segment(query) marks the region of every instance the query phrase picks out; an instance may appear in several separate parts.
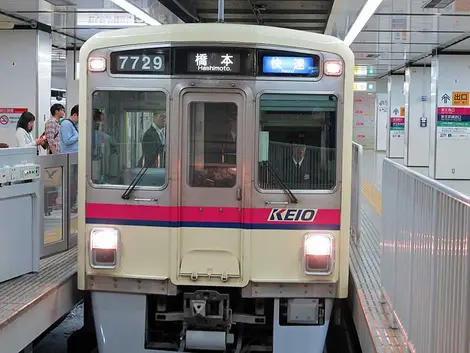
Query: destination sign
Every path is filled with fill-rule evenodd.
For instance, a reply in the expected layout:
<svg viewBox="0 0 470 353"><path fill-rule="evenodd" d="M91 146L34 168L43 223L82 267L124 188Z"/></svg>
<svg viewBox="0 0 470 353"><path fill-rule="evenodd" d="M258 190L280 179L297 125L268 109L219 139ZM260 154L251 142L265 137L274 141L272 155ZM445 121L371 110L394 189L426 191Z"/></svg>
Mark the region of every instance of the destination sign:
<svg viewBox="0 0 470 353"><path fill-rule="evenodd" d="M137 51L117 52L111 54L111 73L116 74L151 74L149 75L165 74L169 73L169 66L167 58L169 53L158 49L144 49L146 50Z"/></svg>
<svg viewBox="0 0 470 353"><path fill-rule="evenodd" d="M187 72L192 73L219 73L224 74L231 73L233 74L240 73L240 54L231 52L205 52L201 51L199 52L189 52L187 60Z"/></svg>
<svg viewBox="0 0 470 353"><path fill-rule="evenodd" d="M270 75L274 74L277 75L297 75L318 77L320 71L319 64L319 58L314 56L263 56L262 61L262 73Z"/></svg>

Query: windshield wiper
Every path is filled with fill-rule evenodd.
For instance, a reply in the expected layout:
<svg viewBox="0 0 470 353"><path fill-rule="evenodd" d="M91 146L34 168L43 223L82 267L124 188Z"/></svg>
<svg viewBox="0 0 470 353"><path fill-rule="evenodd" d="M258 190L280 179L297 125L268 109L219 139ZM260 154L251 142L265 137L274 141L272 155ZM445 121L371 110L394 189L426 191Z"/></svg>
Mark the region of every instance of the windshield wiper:
<svg viewBox="0 0 470 353"><path fill-rule="evenodd" d="M144 175L147 171L149 167L153 160L154 159L149 159L149 161L141 168L137 174L133 179L126 190L121 196L122 199L128 200L137 185L141 180ZM157 152L156 157L158 154Z"/></svg>
<svg viewBox="0 0 470 353"><path fill-rule="evenodd" d="M296 197L283 181L280 177L279 175L269 162L270 161L266 161L262 162L268 169L272 176L274 176L277 181L283 189L283 191L287 194L289 198L291 203L297 204L298 203L298 199Z"/></svg>

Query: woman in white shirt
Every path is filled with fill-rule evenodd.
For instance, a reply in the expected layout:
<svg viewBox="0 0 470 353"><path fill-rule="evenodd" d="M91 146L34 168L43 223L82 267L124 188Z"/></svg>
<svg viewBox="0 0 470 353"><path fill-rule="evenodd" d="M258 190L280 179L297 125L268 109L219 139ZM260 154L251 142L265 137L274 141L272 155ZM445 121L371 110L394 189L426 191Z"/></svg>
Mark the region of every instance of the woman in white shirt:
<svg viewBox="0 0 470 353"><path fill-rule="evenodd" d="M44 141L44 136L37 139L33 139L31 132L34 126L35 117L32 113L28 112L23 112L19 119L17 123L16 134L17 147L31 147L40 145Z"/></svg>

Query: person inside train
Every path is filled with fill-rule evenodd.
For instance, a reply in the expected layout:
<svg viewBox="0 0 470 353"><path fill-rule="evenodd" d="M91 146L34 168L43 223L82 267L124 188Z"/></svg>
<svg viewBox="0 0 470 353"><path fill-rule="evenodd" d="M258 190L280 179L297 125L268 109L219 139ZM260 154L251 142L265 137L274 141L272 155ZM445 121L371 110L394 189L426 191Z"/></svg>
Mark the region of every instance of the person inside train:
<svg viewBox="0 0 470 353"><path fill-rule="evenodd" d="M70 117L69 119L65 119L61 122L59 135L60 137L60 153L71 153L78 152L78 140L79 136L78 132L79 110L79 106L75 105L71 110Z"/></svg>
<svg viewBox="0 0 470 353"><path fill-rule="evenodd" d="M271 156L274 160L271 162L282 180L289 189L313 189L316 181L313 159L312 153L307 147L305 140L305 136L302 132L293 136L290 141L290 145L286 145L286 152L276 156Z"/></svg>
<svg viewBox="0 0 470 353"><path fill-rule="evenodd" d="M15 136L18 147L25 147L38 146L42 144L47 138L43 135L37 139L33 139L31 132L33 129L35 120L35 116L30 112L23 112L20 117L17 123L16 132Z"/></svg>
<svg viewBox="0 0 470 353"><path fill-rule="evenodd" d="M165 134L166 114L165 112L155 112L153 118L151 125L144 134L142 141L142 156L139 162L139 166L147 166L150 168L165 168L165 156L166 138Z"/></svg>

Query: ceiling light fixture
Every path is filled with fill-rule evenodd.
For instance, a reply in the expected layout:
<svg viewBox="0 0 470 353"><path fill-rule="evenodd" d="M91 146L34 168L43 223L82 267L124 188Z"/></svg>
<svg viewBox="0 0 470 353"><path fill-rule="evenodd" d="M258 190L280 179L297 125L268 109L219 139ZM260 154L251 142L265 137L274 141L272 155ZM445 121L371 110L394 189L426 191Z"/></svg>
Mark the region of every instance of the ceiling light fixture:
<svg viewBox="0 0 470 353"><path fill-rule="evenodd" d="M124 10L138 18L144 22L149 25L160 25L162 24L155 19L150 16L145 12L136 6L130 3L126 0L111 0L113 3L120 7Z"/></svg>
<svg viewBox="0 0 470 353"><path fill-rule="evenodd" d="M349 47L354 40L364 27L368 21L375 12L382 2L384 0L368 0L362 9L359 15L347 34L344 41Z"/></svg>

